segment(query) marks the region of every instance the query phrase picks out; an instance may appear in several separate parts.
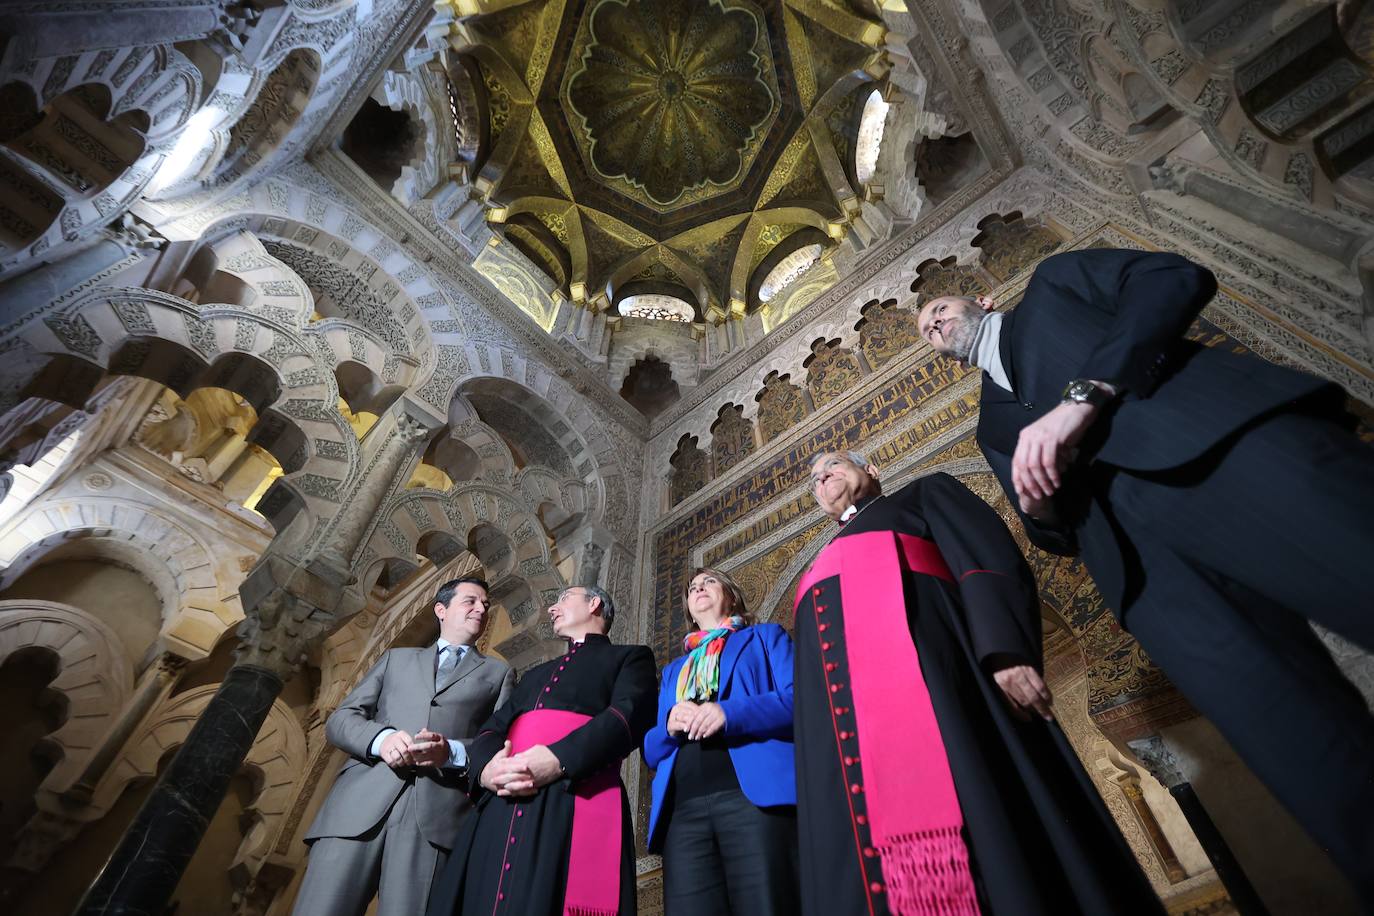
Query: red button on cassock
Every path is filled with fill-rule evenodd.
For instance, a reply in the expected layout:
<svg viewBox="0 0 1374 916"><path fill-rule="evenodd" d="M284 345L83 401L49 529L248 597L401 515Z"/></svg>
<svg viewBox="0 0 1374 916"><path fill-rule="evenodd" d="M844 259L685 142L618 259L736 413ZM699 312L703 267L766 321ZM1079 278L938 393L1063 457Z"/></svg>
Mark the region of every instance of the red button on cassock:
<svg viewBox="0 0 1374 916"><path fill-rule="evenodd" d="M866 815L861 814L856 816L856 822L860 825L866 825L868 821Z"/></svg>
<svg viewBox="0 0 1374 916"><path fill-rule="evenodd" d="M829 651L832 647L832 643L826 641L821 644L822 651Z"/></svg>
<svg viewBox="0 0 1374 916"><path fill-rule="evenodd" d="M551 691L551 687L547 685L544 689L545 694L546 693L550 693Z"/></svg>
<svg viewBox="0 0 1374 916"><path fill-rule="evenodd" d="M870 891L875 894L882 893L884 889L882 884L878 882L872 882L869 886Z"/></svg>
<svg viewBox="0 0 1374 916"><path fill-rule="evenodd" d="M847 740L851 737L851 733L847 731L840 731L838 734L840 740Z"/></svg>
<svg viewBox="0 0 1374 916"><path fill-rule="evenodd" d="M877 855L877 851L872 847L866 847L862 850L865 857L872 858Z"/></svg>
<svg viewBox="0 0 1374 916"><path fill-rule="evenodd" d="M846 756L843 758L845 766L853 766L857 762L857 758L850 756Z"/></svg>
<svg viewBox="0 0 1374 916"><path fill-rule="evenodd" d="M852 794L857 795L862 793L862 787L859 783L855 783L850 785L850 790ZM512 842L514 842L514 838L512 838Z"/></svg>
<svg viewBox="0 0 1374 916"><path fill-rule="evenodd" d="M838 684L833 684L829 687L832 693L837 693L840 688Z"/></svg>
<svg viewBox="0 0 1374 916"><path fill-rule="evenodd" d="M829 625L825 623L820 623L817 628L819 632L824 632L828 629Z"/></svg>
<svg viewBox="0 0 1374 916"><path fill-rule="evenodd" d="M511 867L511 863L507 863L503 866L505 871L510 871L512 866Z"/></svg>
<svg viewBox="0 0 1374 916"><path fill-rule="evenodd" d="M510 836L510 843L513 844L516 842L516 837L512 836L511 838Z"/></svg>
<svg viewBox="0 0 1374 916"><path fill-rule="evenodd" d="M821 589L818 587L813 589L813 597L819 597L821 593Z"/></svg>
<svg viewBox="0 0 1374 916"><path fill-rule="evenodd" d="M516 813L516 817L523 817L523 810L519 809L517 809Z"/></svg>

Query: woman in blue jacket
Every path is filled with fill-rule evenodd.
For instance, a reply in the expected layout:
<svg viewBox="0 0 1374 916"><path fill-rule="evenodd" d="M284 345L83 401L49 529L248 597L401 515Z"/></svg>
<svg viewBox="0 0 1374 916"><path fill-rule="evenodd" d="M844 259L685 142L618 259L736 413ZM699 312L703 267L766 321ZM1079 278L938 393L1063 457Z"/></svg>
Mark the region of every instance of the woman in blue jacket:
<svg viewBox="0 0 1374 916"><path fill-rule="evenodd" d="M798 912L796 790L792 735L793 652L791 638L777 623L751 625L741 590L729 576L709 567L696 570L684 594L690 631L683 643L686 654L665 666L661 683L657 725L646 734L643 757L655 771L649 827L649 850L663 854L665 916L736 914L792 914Z"/></svg>

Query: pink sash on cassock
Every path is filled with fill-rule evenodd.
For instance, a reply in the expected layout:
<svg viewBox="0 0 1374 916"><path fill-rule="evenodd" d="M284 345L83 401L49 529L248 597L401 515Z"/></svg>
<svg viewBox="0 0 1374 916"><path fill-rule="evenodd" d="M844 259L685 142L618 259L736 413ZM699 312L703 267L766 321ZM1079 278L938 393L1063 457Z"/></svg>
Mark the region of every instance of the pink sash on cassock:
<svg viewBox="0 0 1374 916"><path fill-rule="evenodd" d="M567 885L564 897L563 916L615 916L619 913L622 822L618 763L573 784L574 812ZM560 740L589 720L590 716L563 710L539 709L521 714L511 725L508 736L514 755L538 744L548 745Z"/></svg>
<svg viewBox="0 0 1374 916"><path fill-rule="evenodd" d="M902 583L904 569L955 581L936 545L929 540L889 531L876 531L836 538L822 551L799 584L794 607L799 607L808 589L819 599L818 583L839 574L854 712L864 775L868 817L886 880L889 908L902 916L971 916L979 913L966 847L961 834L964 822L939 727L910 632Z"/></svg>

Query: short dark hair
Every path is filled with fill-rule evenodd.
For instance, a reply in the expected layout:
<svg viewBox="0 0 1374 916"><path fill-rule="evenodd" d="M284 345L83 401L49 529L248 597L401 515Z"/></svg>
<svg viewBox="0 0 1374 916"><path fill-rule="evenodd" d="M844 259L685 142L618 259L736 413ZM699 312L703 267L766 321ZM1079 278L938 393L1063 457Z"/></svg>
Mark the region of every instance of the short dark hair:
<svg viewBox="0 0 1374 916"><path fill-rule="evenodd" d="M474 584L480 587L486 592L490 593L490 588L487 582L483 578L473 575L469 575L453 579L444 583L439 587L433 603L447 607L452 600L459 585L464 584Z"/></svg>

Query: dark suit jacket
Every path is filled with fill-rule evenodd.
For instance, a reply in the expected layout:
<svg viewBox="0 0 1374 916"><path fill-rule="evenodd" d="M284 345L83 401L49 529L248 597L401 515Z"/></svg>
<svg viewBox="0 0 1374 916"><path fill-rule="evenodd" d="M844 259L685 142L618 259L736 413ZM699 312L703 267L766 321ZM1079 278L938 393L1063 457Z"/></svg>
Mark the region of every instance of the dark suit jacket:
<svg viewBox="0 0 1374 916"><path fill-rule="evenodd" d="M1211 348L1183 339L1186 331L1217 289L1209 270L1173 253L1090 249L1057 254L1038 265L1019 304L1005 319L999 345L1014 391L1008 393L984 374L977 440L1015 508L1017 501L1011 481L1011 462L1020 430L1058 405L1067 382L1080 377L1113 383L1124 396L1101 414L1080 447L1080 458L1054 503L1062 525L1054 528L1021 516L1032 542L1055 554L1082 554L1103 595L1118 612L1128 600L1129 587L1116 535L1100 492L1104 469L1157 472L1179 467L1200 457L1255 419L1285 405L1302 404L1306 410L1339 413L1343 400L1343 390L1328 381L1224 348Z"/></svg>
<svg viewBox="0 0 1374 916"><path fill-rule="evenodd" d="M454 769L423 768L412 774L399 773L370 755L369 748L375 737L388 726L414 734L424 727L468 745L480 725L510 696L515 680L512 668L471 648L442 685L435 686L436 645L423 648L398 648L387 651L326 721L327 741L350 755L304 839L308 841L322 837L358 837L380 823L399 794L413 783L416 793L416 812L421 832L430 843L451 849L462 817L469 807L467 774Z"/></svg>

